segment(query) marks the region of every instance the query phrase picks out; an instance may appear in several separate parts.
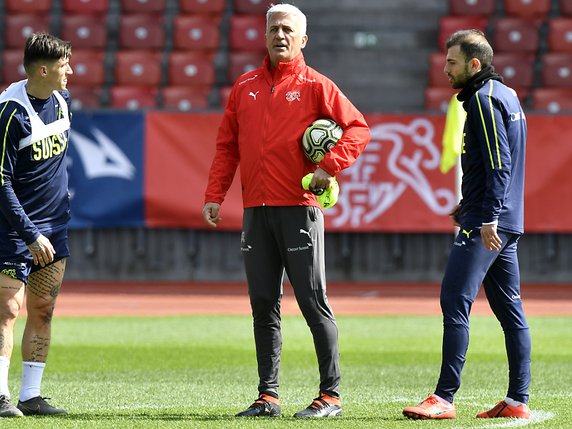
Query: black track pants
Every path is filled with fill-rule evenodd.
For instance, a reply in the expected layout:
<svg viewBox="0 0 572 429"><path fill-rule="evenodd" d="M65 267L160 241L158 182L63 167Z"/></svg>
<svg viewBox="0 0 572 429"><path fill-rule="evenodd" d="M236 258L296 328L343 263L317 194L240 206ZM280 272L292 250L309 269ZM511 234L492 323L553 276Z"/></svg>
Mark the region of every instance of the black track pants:
<svg viewBox="0 0 572 429"><path fill-rule="evenodd" d="M296 206L274 207L245 208L241 241L241 249L244 259L254 324L254 330L259 376L259 392L278 396L280 356L282 343L280 308L283 278L285 271L291 283L300 309L312 333L319 366L320 380L320 391L335 396L339 395L340 376L337 325L326 295L324 248L324 226L323 213L317 207Z"/></svg>

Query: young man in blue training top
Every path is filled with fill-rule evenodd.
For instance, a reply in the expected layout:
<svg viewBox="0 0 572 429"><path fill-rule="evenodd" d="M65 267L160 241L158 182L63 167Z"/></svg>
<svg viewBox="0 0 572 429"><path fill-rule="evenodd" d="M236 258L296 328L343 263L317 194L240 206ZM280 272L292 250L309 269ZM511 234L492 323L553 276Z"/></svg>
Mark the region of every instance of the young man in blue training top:
<svg viewBox="0 0 572 429"><path fill-rule="evenodd" d="M40 395L40 387L51 338L51 321L56 301L63 279L66 259L69 255L67 232L69 209L68 179L65 156L67 152L71 118L69 94L66 89L67 77L73 73L69 64L71 44L45 33L32 34L27 40L24 51L24 65L28 79L13 83L0 96L0 130L1 134L0 179L0 417L15 417L25 415L43 415L66 414L65 410L54 408ZM24 299L25 289L27 317L22 343L22 383L17 407L12 404L8 385L8 374L13 345L13 328Z"/></svg>
<svg viewBox="0 0 572 429"><path fill-rule="evenodd" d="M441 373L435 392L416 406L405 408L402 414L411 419L439 419L456 418L456 412L452 399L460 386L461 374L469 342L469 312L482 283L489 303L503 329L509 368L509 383L507 396L491 409L478 414L477 418L511 417L529 419L530 413L527 404L529 398L531 339L520 296L520 278L516 244L523 232L526 125L526 119L515 91L504 85L502 77L495 73L492 67L493 50L482 32L475 30L462 30L451 35L446 44L447 52L445 71L453 88L462 89L457 96L467 113L463 136L461 159L463 173L462 180L462 201L451 213L453 223L461 228L453 245L442 284L440 297L444 326Z"/></svg>

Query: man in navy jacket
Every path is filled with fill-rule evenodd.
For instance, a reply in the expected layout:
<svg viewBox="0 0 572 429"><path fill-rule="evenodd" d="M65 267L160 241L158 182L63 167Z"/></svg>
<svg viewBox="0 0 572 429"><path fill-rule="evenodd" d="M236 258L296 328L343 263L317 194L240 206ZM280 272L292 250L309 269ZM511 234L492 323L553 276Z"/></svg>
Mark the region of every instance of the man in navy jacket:
<svg viewBox="0 0 572 429"><path fill-rule="evenodd" d="M444 327L441 372L435 392L417 406L405 408L402 414L413 419L432 419L455 418L456 414L453 398L459 387L469 341L469 312L482 283L490 306L503 328L509 367L509 383L507 396L491 409L478 414L478 418L510 417L527 419L531 416L527 404L529 398L531 339L520 296L520 278L517 254L517 242L523 232L525 157L527 127L526 118L515 91L503 84L503 79L492 68L493 50L482 32L475 30L463 30L452 34L446 42L447 54L445 72L453 88L461 90L457 96L467 113L463 136L461 157L462 171L462 200L449 215L460 230L452 248L442 284L440 296Z"/></svg>

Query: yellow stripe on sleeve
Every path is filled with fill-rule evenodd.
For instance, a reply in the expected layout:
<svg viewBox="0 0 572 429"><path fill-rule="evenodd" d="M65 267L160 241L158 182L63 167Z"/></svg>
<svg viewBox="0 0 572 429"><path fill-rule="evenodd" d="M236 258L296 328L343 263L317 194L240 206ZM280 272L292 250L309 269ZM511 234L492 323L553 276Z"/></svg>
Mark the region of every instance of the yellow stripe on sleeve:
<svg viewBox="0 0 572 429"><path fill-rule="evenodd" d="M489 156L491 163L491 168L495 170L495 167L493 159L489 140L483 113L478 92L477 91L476 97L480 115L484 132L485 138L487 145Z"/></svg>
<svg viewBox="0 0 572 429"><path fill-rule="evenodd" d="M498 135L496 125L496 121L493 108L492 100L493 80L490 80L490 87L488 97L489 95L489 100L490 112L492 120L494 136L495 138L495 142L496 152L498 160L498 168L502 170L502 166L500 154L500 149L498 141Z"/></svg>
<svg viewBox="0 0 572 429"><path fill-rule="evenodd" d="M0 166L0 173L1 185L4 186L5 182L4 176L3 171L4 173L4 163L6 151L6 144L8 133L9 128L11 121L17 110L18 109L14 109L9 118L6 127L3 139L2 152L2 156ZM0 113L1 117L4 112L4 111L8 104L8 102L6 102Z"/></svg>

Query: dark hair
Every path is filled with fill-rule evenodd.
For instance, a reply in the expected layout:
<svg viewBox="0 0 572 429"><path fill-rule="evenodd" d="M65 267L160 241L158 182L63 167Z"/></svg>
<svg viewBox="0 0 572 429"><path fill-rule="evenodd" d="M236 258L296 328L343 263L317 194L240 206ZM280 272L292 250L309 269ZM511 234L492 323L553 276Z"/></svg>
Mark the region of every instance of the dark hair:
<svg viewBox="0 0 572 429"><path fill-rule="evenodd" d="M493 50L482 31L473 29L468 30L461 30L454 33L446 40L446 48L447 50L453 46L458 45L466 60L468 61L474 58L478 59L483 67L490 65L493 59Z"/></svg>
<svg viewBox="0 0 572 429"><path fill-rule="evenodd" d="M64 41L48 33L34 33L28 37L25 44L23 65L26 71L35 63L39 61L56 61L63 58L66 59L71 56L71 43L67 41Z"/></svg>

